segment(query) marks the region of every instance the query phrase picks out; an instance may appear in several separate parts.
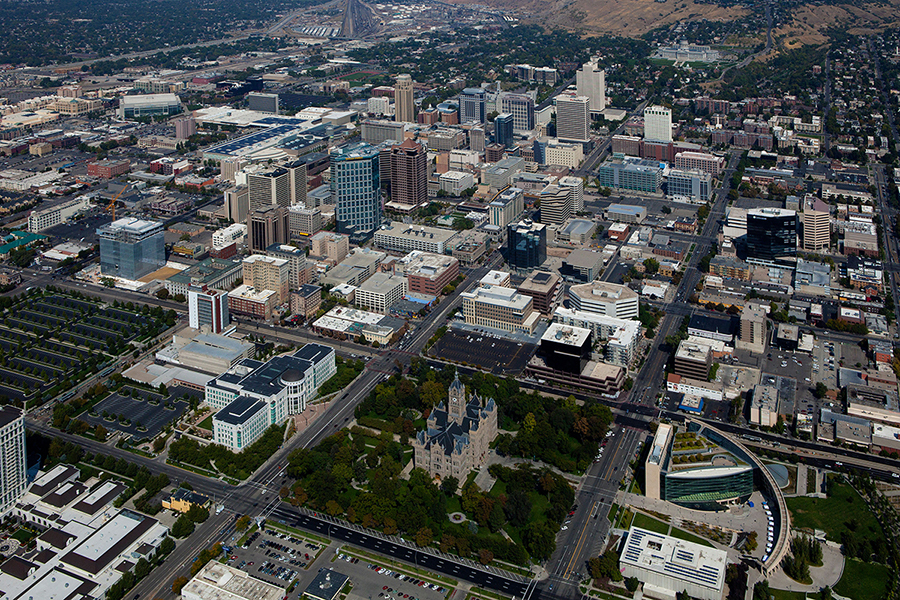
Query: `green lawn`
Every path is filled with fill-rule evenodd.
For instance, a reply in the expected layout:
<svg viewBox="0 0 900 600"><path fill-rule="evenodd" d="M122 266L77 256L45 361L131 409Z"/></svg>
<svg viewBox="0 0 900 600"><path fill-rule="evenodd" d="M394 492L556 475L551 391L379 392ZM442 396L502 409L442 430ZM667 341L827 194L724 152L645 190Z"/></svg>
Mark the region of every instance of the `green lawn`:
<svg viewBox="0 0 900 600"><path fill-rule="evenodd" d="M854 536L875 540L882 537L883 533L873 514L869 510L862 498L847 484L833 482L829 487L829 497L824 499L803 497L786 498L787 505L791 513L793 527L798 528L819 529L825 531L829 540L840 543L843 532L849 532Z"/></svg>
<svg viewBox="0 0 900 600"><path fill-rule="evenodd" d="M834 590L837 594L856 600L879 600L884 597L890 577L889 569L883 565L875 563L866 563L853 559L847 559L842 576Z"/></svg>
<svg viewBox="0 0 900 600"><path fill-rule="evenodd" d="M695 543L702 546L713 547L715 546L704 538L683 530L678 529L673 527L669 535L676 538Z"/></svg>
<svg viewBox="0 0 900 600"><path fill-rule="evenodd" d="M639 513L635 513L635 517L632 525L638 527L664 535L668 533L669 529L669 524L665 523L647 515L637 512Z"/></svg>
<svg viewBox="0 0 900 600"><path fill-rule="evenodd" d="M36 534L29 530L23 528L19 528L11 537L17 540L23 544L27 544L29 542L34 538Z"/></svg>
<svg viewBox="0 0 900 600"><path fill-rule="evenodd" d="M213 430L213 425L212 421L214 416L211 414L198 424L198 427L211 431Z"/></svg>

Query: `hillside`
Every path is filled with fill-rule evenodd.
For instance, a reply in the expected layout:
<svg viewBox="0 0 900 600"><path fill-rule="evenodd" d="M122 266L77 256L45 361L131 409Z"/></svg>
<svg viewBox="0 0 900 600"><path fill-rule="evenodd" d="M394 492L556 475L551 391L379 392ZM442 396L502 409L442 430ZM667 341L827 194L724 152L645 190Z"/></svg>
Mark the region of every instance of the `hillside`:
<svg viewBox="0 0 900 600"><path fill-rule="evenodd" d="M683 21L733 21L750 14L750 9L737 6L726 7L711 3L698 3L688 0L449 0L458 4L478 3L511 10L518 10L527 15L523 20L561 27L588 35L608 33L633 37L638 37L654 29ZM820 44L828 38L823 32L831 27L840 27L852 33L865 33L900 26L900 0L873 1L841 4L817 2L780 8L792 14L779 19L785 23L775 30L776 38L783 47L789 48L805 44Z"/></svg>

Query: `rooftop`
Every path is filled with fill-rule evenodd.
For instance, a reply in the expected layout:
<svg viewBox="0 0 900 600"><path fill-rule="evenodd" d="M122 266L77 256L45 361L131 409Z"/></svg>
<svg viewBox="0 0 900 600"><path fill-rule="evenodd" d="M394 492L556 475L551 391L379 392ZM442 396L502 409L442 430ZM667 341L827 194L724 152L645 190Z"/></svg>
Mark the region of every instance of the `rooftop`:
<svg viewBox="0 0 900 600"><path fill-rule="evenodd" d="M216 414L213 419L233 425L240 425L246 422L255 415L261 411L266 410L266 403L258 399L245 396L240 396Z"/></svg>
<svg viewBox="0 0 900 600"><path fill-rule="evenodd" d="M280 600L284 594L284 589L255 578L243 571L231 566L222 564L216 561L210 561L183 587L182 595L209 600Z"/></svg>
<svg viewBox="0 0 900 600"><path fill-rule="evenodd" d="M660 534L633 526L629 531L620 562L638 568L721 592L723 588L727 561L727 552Z"/></svg>
<svg viewBox="0 0 900 600"><path fill-rule="evenodd" d="M582 347L589 339L591 335L591 331L587 329L565 325L558 323L552 323L542 337L541 342L546 341L578 347Z"/></svg>

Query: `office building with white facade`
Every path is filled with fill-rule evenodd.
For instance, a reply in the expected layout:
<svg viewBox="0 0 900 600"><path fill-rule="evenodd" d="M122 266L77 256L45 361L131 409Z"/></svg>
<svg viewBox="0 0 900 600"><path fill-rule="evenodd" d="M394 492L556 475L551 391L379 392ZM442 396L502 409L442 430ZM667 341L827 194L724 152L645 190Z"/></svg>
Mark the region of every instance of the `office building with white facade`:
<svg viewBox="0 0 900 600"><path fill-rule="evenodd" d="M590 140L590 97L562 94L556 97L557 117L556 125L558 138L565 141L586 142Z"/></svg>
<svg viewBox="0 0 900 600"><path fill-rule="evenodd" d="M0 454L0 516L6 515L23 494L27 483L26 471L24 415L21 410L9 405L0 407Z"/></svg>
<svg viewBox="0 0 900 600"><path fill-rule="evenodd" d="M639 312L639 294L632 290L628 286L600 281L593 282L569 287L568 292L571 309L621 319L637 320Z"/></svg>
<svg viewBox="0 0 900 600"><path fill-rule="evenodd" d="M408 282L406 277L392 275L385 273L376 273L358 286L355 291L355 305L372 312L383 314L387 313L392 305L401 299L408 293Z"/></svg>
<svg viewBox="0 0 900 600"><path fill-rule="evenodd" d="M655 105L644 108L644 140L658 142L672 142L672 116L671 109L662 106Z"/></svg>
<svg viewBox="0 0 900 600"><path fill-rule="evenodd" d="M230 324L230 316L228 306L228 293L221 290L208 289L204 286L191 286L188 290L187 298L189 313L189 327L199 329L204 326L208 327L211 333L219 333Z"/></svg>
<svg viewBox="0 0 900 600"><path fill-rule="evenodd" d="M674 597L677 592L684 592L697 600L721 600L724 592L725 574L728 561L725 551L701 545L636 527L630 527L620 559L622 574L626 577L635 577L644 584L645 595L656 597Z"/></svg>
<svg viewBox="0 0 900 600"><path fill-rule="evenodd" d="M599 314L558 307L553 314L553 321L562 324L591 330L596 341L602 341L605 346L605 362L628 368L634 359L640 336L641 327L639 321L605 316Z"/></svg>
<svg viewBox="0 0 900 600"><path fill-rule="evenodd" d="M335 353L332 348L319 344L308 344L292 355L277 356L264 363L250 359L244 359L216 378L207 383L205 390L205 402L218 411L213 418L214 441L234 451L240 451L256 441L269 426L282 424L289 415L299 414L306 410L308 401L314 398L320 385L336 373Z"/></svg>
<svg viewBox="0 0 900 600"><path fill-rule="evenodd" d="M606 109L606 98L605 71L598 66L599 57L592 57L587 63L583 64L582 68L576 72L576 91L579 96L587 96L590 100L589 107L592 114L600 113Z"/></svg>
<svg viewBox="0 0 900 600"><path fill-rule="evenodd" d="M399 222L392 222L390 226L384 226L375 232L374 241L376 246L387 250L405 252L420 250L443 255L453 239L459 235L456 231L448 229L417 225L412 225Z"/></svg>
<svg viewBox="0 0 900 600"><path fill-rule="evenodd" d="M517 220L524 210L524 191L516 187L509 187L497 193L488 205L489 224L504 228L509 224Z"/></svg>
<svg viewBox="0 0 900 600"><path fill-rule="evenodd" d="M213 248L217 249L221 249L226 247L233 243L240 244L244 241L248 226L244 223L234 223L226 227L213 232L212 239Z"/></svg>
<svg viewBox="0 0 900 600"><path fill-rule="evenodd" d="M36 233L63 223L73 216L89 209L91 205L90 200L87 196L82 196L47 209L37 210L32 211L28 218L28 231Z"/></svg>

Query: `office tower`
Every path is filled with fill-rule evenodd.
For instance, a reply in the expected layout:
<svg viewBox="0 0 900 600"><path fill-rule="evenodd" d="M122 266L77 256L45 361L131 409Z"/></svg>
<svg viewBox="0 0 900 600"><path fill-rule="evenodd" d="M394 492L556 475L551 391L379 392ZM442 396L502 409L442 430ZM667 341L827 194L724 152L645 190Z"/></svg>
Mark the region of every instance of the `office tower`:
<svg viewBox="0 0 900 600"><path fill-rule="evenodd" d="M371 235L380 226L382 209L380 187L379 149L363 142L348 147L335 149L331 153L331 172L330 185L332 196L332 201L336 206L337 232L348 234L355 239L362 239Z"/></svg>
<svg viewBox="0 0 900 600"><path fill-rule="evenodd" d="M561 140L585 142L590 140L590 121L589 98L583 96L561 95L556 99L557 111L557 137Z"/></svg>
<svg viewBox="0 0 900 600"><path fill-rule="evenodd" d="M541 265L547 260L546 226L527 219L517 223L511 223L507 226L508 238L508 251L507 262L511 268L520 269L532 269Z"/></svg>
<svg viewBox="0 0 900 600"><path fill-rule="evenodd" d="M395 87L395 120L399 122L404 122L415 123L414 93L414 85L411 76L407 74L402 74L397 76Z"/></svg>
<svg viewBox="0 0 900 600"><path fill-rule="evenodd" d="M247 174L247 182L249 193L249 211L254 211L262 207L271 205L286 207L291 206L291 187L290 174L287 169L279 167L270 171Z"/></svg>
<svg viewBox="0 0 900 600"><path fill-rule="evenodd" d="M249 92L245 98L248 102L248 110L274 114L279 114L279 98L278 94L263 93L257 92Z"/></svg>
<svg viewBox="0 0 900 600"><path fill-rule="evenodd" d="M130 280L137 280L165 266L165 244L163 224L159 222L142 220L134 218L122 218L96 229L100 240L101 274L105 276L112 276Z"/></svg>
<svg viewBox="0 0 900 600"><path fill-rule="evenodd" d="M486 93L482 88L465 88L461 93L459 99L459 120L461 124L472 123L484 123L486 119L485 97Z"/></svg>
<svg viewBox="0 0 900 600"><path fill-rule="evenodd" d="M591 113L599 113L606 109L605 82L605 70L598 68L598 57L592 57L589 62L585 63L576 73L576 86L577 94L581 96L587 96L590 100L590 109Z"/></svg>
<svg viewBox="0 0 900 600"><path fill-rule="evenodd" d="M26 471L25 439L24 418L21 410L6 404L0 408L0 515L6 515L24 493L27 484Z"/></svg>
<svg viewBox="0 0 900 600"><path fill-rule="evenodd" d="M557 183L562 188L570 188L572 192L572 213L578 213L583 211L584 203L584 181L582 178L573 176L564 176L559 179Z"/></svg>
<svg viewBox="0 0 900 600"><path fill-rule="evenodd" d="M175 122L176 139L181 140L186 139L196 134L196 121L191 117L188 118L180 119Z"/></svg>
<svg viewBox="0 0 900 600"><path fill-rule="evenodd" d="M485 148L485 130L479 127L474 127L469 130L469 149L470 149L476 152L483 152Z"/></svg>
<svg viewBox="0 0 900 600"><path fill-rule="evenodd" d="M513 123L514 119L512 113L503 113L496 116L494 120L494 139L495 143L500 144L507 148L513 147Z"/></svg>
<svg viewBox="0 0 900 600"><path fill-rule="evenodd" d="M282 303L289 299L290 281L290 261L280 258L255 254L243 259L243 284L253 288L258 291L263 290L270 290L276 292L277 302Z"/></svg>
<svg viewBox="0 0 900 600"><path fill-rule="evenodd" d="M189 326L196 329L206 326L210 328L211 333L219 333L230 324L230 317L228 309L228 296L226 291L210 289L204 286L190 286L188 290Z"/></svg>
<svg viewBox="0 0 900 600"><path fill-rule="evenodd" d="M561 225L572 216L572 189L560 186L556 184L552 184L545 187L540 194L540 215L541 223L548 225Z"/></svg>
<svg viewBox="0 0 900 600"><path fill-rule="evenodd" d="M289 277L288 286L290 290L296 290L308 282L309 276L307 257L305 250L291 245L279 245L275 244L266 249L267 256L287 261Z"/></svg>
<svg viewBox="0 0 900 600"><path fill-rule="evenodd" d="M251 213L248 218L247 228L248 238L248 247L255 251L263 251L272 244L286 244L290 238L290 225L288 208L270 205L261 208Z"/></svg>
<svg viewBox="0 0 900 600"><path fill-rule="evenodd" d="M658 142L672 142L672 115L670 109L662 106L655 105L644 108L644 140Z"/></svg>
<svg viewBox="0 0 900 600"><path fill-rule="evenodd" d="M225 202L226 216L233 221L237 223L241 223L245 222L249 213L249 191L247 186L238 186L225 191Z"/></svg>
<svg viewBox="0 0 900 600"><path fill-rule="evenodd" d="M300 159L283 165L289 174L290 190L290 206L303 205L308 207L307 198L307 181L308 177L306 159Z"/></svg>
<svg viewBox="0 0 900 600"><path fill-rule="evenodd" d="M516 220L521 215L525 208L524 199L524 192L521 188L507 187L495 195L488 206L489 224L499 227L505 227L510 223Z"/></svg>
<svg viewBox="0 0 900 600"><path fill-rule="evenodd" d="M802 214L803 234L803 247L805 251L817 252L828 248L830 244L830 210L828 205L818 198L811 197L804 200L804 210Z"/></svg>
<svg viewBox="0 0 900 600"><path fill-rule="evenodd" d="M408 139L401 144L391 147L390 175L391 179L391 204L400 204L403 211L407 211L426 204L428 200L427 195L427 154L423 146L412 140Z"/></svg>
<svg viewBox="0 0 900 600"><path fill-rule="evenodd" d="M500 96L500 109L498 112L513 114L513 127L514 131L523 133L532 131L535 127L535 113L534 100L531 96L524 94L502 93Z"/></svg>
<svg viewBox="0 0 900 600"><path fill-rule="evenodd" d="M778 257L796 255L797 216L795 211L775 208L760 208L747 211L747 226L746 245L748 258L754 258L764 260L773 260Z"/></svg>

